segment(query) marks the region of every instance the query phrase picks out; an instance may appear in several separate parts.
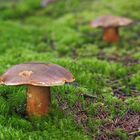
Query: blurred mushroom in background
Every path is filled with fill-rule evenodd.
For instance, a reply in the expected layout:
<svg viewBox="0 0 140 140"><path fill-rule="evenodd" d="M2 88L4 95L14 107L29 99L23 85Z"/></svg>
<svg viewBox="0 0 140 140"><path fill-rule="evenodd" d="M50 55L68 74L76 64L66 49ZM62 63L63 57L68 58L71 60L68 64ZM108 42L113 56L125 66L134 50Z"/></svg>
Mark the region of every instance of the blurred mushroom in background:
<svg viewBox="0 0 140 140"><path fill-rule="evenodd" d="M115 42L119 42L120 38L119 33L119 27L126 26L127 26L133 23L133 20L123 17L114 16L110 15L106 15L108 16L102 16L93 21L92 20L91 27L97 28L98 27L103 28L103 37L102 37L105 42L111 43Z"/></svg>
<svg viewBox="0 0 140 140"><path fill-rule="evenodd" d="M55 0L41 0L41 7L47 7L48 4L55 2Z"/></svg>

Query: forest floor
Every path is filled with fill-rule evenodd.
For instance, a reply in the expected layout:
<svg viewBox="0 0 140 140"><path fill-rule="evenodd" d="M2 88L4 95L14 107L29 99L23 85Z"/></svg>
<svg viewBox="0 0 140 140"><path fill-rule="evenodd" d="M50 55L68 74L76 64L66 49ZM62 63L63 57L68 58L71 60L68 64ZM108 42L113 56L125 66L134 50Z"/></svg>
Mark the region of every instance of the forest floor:
<svg viewBox="0 0 140 140"><path fill-rule="evenodd" d="M48 116L38 119L29 120L26 115L25 111L26 103L26 88L22 87L0 86L0 139L3 140L85 140L140 140L140 54L140 15L139 0L89 0L59 0L49 5L45 8L41 8L39 0L13 0L0 2L0 74L4 73L7 69L16 64L28 62L41 62L58 64L70 70L76 79L74 83L51 88L52 102L51 108ZM111 15L128 17L134 20L134 24L128 27L122 28L120 30L121 39L119 43L110 44L102 41L102 29L90 28L90 22L99 16L104 15Z"/></svg>

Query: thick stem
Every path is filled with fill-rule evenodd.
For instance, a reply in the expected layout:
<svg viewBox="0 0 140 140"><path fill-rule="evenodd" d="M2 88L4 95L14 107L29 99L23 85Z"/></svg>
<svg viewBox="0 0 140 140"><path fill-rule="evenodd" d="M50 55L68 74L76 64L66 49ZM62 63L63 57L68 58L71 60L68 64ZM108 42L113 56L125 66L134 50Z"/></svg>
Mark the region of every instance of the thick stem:
<svg viewBox="0 0 140 140"><path fill-rule="evenodd" d="M35 116L39 117L40 116L44 116L48 114L50 104L51 100L50 89L49 87L31 86L28 86L27 99L27 107L26 109L28 116Z"/></svg>
<svg viewBox="0 0 140 140"><path fill-rule="evenodd" d="M106 27L108 28L104 28L103 39L105 41L111 43L120 41L119 40L119 32L118 27Z"/></svg>

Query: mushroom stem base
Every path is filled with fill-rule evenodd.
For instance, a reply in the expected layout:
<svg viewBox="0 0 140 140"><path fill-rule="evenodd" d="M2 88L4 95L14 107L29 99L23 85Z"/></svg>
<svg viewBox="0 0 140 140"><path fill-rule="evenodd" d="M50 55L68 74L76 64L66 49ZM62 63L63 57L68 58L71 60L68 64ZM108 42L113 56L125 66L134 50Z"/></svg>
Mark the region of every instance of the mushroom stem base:
<svg viewBox="0 0 140 140"><path fill-rule="evenodd" d="M104 28L103 39L105 42L113 43L114 42L118 42L120 37L119 36L119 32L118 27L106 27L108 28Z"/></svg>
<svg viewBox="0 0 140 140"><path fill-rule="evenodd" d="M33 116L37 116L38 117L47 115L48 113L51 100L50 89L49 87L32 86L28 86L27 99L27 106L26 110L29 117Z"/></svg>

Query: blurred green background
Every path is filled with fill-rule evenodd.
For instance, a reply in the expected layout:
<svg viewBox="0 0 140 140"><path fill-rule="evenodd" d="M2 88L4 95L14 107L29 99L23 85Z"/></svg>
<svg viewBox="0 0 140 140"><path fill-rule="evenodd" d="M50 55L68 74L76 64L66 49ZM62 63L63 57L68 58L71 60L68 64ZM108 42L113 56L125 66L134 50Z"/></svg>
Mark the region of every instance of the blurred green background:
<svg viewBox="0 0 140 140"><path fill-rule="evenodd" d="M49 4L45 7L41 7L41 0L0 0L0 74L4 73L7 69L16 64L27 62L35 62L56 63L70 70L73 74L76 80L74 83L59 87L55 87L51 88L52 96L52 103L49 115L43 118L30 120L26 117L25 111L26 103L26 88L20 87L0 86L0 139L4 140L86 140L93 139L97 140L112 139L116 140L139 139L140 115L140 59L140 1L138 0L79 0L57 0ZM106 43L102 41L102 29L90 28L90 23L98 17L104 15L110 15L127 17L134 20L134 25L120 29L121 40L117 43L113 44Z"/></svg>

